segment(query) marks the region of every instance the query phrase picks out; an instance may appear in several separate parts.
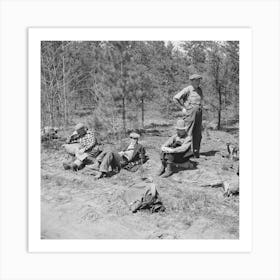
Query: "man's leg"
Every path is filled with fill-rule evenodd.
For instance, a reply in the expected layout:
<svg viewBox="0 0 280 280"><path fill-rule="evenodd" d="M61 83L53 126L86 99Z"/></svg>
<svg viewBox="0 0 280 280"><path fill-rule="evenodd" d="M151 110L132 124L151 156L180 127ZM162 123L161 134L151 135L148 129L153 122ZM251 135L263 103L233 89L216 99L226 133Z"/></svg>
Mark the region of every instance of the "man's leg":
<svg viewBox="0 0 280 280"><path fill-rule="evenodd" d="M65 144L64 146L65 150L70 157L71 155L71 159L63 162L63 166L65 170L72 169L74 163L76 159L76 156L75 156L78 151L80 147L80 144L78 143L74 143L72 144Z"/></svg>
<svg viewBox="0 0 280 280"><path fill-rule="evenodd" d="M162 152L161 152L160 156L161 162L161 167L157 174L158 176L162 175L165 171L165 170L167 163L166 153Z"/></svg>
<svg viewBox="0 0 280 280"><path fill-rule="evenodd" d="M164 157L166 160L166 164L165 171L162 176L162 178L165 178L171 176L173 173L175 154L169 153L165 153Z"/></svg>
<svg viewBox="0 0 280 280"><path fill-rule="evenodd" d="M104 156L100 165L99 171L104 172L102 173L107 173L109 172L109 168L112 166L112 162L114 157L112 152L107 152L105 156Z"/></svg>
<svg viewBox="0 0 280 280"><path fill-rule="evenodd" d="M72 169L75 171L82 169L84 166L85 168L86 159L88 158L89 154L85 152L80 152L82 151L78 150L75 155L76 157L76 158L73 164Z"/></svg>
<svg viewBox="0 0 280 280"><path fill-rule="evenodd" d="M75 171L77 171L81 169L85 166L84 162L88 156L88 153L82 152L80 152L80 144L76 143L72 143L74 144L68 144L64 145L66 151L69 155L74 156L74 159L72 164L67 163L63 163L64 169L71 169Z"/></svg>
<svg viewBox="0 0 280 280"><path fill-rule="evenodd" d="M193 148L194 156L198 158L199 156L200 149L200 145L202 137L201 131L202 125L202 111L200 108L196 111L195 118L194 126L193 131Z"/></svg>
<svg viewBox="0 0 280 280"><path fill-rule="evenodd" d="M128 162L127 160L126 160L121 156L120 155L117 151L114 151L112 152L113 154L112 167L114 170L116 167L119 172L123 166L124 167Z"/></svg>
<svg viewBox="0 0 280 280"><path fill-rule="evenodd" d="M107 153L109 151L102 151L96 158L92 158L92 160L93 164L89 167L94 170L99 170L100 166L101 163L103 159Z"/></svg>
<svg viewBox="0 0 280 280"><path fill-rule="evenodd" d="M186 110L186 115L182 118L184 119L186 128L186 132L188 136L192 136L195 122L195 112L196 112L195 108L190 108Z"/></svg>
<svg viewBox="0 0 280 280"><path fill-rule="evenodd" d="M113 152L105 152L107 153L103 155L102 162L100 164L99 171L97 175L96 174L95 179L99 179L105 176L109 172L109 168L112 167L114 159L114 155Z"/></svg>
<svg viewBox="0 0 280 280"><path fill-rule="evenodd" d="M174 172L174 168L177 163L183 163L187 162L192 154L191 150L189 149L188 151L181 153L173 153L165 154L165 158L167 159L165 173L161 176L164 178L171 176Z"/></svg>
<svg viewBox="0 0 280 280"><path fill-rule="evenodd" d="M80 148L80 144L78 143L75 143L71 144L65 144L64 147L66 152L70 155L75 156L78 151Z"/></svg>

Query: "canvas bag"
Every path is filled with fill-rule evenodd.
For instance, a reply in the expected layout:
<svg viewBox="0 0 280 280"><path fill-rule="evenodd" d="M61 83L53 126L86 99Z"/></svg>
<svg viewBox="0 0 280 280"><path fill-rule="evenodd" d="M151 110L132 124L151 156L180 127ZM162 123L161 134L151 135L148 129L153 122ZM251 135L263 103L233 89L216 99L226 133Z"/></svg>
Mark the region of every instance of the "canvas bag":
<svg viewBox="0 0 280 280"><path fill-rule="evenodd" d="M125 200L129 206L129 209L134 213L140 210L142 210L147 209L153 213L156 212L162 211L166 210L159 196L159 194L155 184L153 183L141 183L134 185L128 189L125 193Z"/></svg>

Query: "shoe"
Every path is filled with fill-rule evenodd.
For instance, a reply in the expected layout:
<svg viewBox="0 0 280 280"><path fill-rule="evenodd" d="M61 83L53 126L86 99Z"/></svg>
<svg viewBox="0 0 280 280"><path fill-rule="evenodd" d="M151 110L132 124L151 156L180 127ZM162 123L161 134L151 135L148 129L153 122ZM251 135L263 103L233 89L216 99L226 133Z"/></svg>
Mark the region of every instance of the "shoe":
<svg viewBox="0 0 280 280"><path fill-rule="evenodd" d="M162 175L165 171L166 165L162 162L161 168L160 169L157 173L158 176Z"/></svg>
<svg viewBox="0 0 280 280"><path fill-rule="evenodd" d="M99 170L100 164L100 163L101 162L97 161L89 167L94 170Z"/></svg>
<svg viewBox="0 0 280 280"><path fill-rule="evenodd" d="M75 164L73 164L72 163L71 168L73 171L78 171L79 170L79 166Z"/></svg>
<svg viewBox="0 0 280 280"><path fill-rule="evenodd" d="M173 174L172 165L171 163L168 163L166 167L165 171L161 177L164 178L166 178L172 175Z"/></svg>
<svg viewBox="0 0 280 280"><path fill-rule="evenodd" d="M65 162L64 161L63 166L65 170L70 170L71 169L71 165Z"/></svg>
<svg viewBox="0 0 280 280"><path fill-rule="evenodd" d="M97 175L94 176L94 179L97 180L102 178L106 175L104 174L106 173L98 171Z"/></svg>
<svg viewBox="0 0 280 280"><path fill-rule="evenodd" d="M200 154L198 150L194 150L193 154L194 158L200 158Z"/></svg>

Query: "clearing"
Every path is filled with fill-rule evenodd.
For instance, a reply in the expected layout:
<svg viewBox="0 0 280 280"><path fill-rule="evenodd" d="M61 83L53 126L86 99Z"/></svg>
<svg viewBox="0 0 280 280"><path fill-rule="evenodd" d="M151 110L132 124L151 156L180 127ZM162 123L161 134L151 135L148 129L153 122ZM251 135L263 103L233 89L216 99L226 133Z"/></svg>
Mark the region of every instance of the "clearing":
<svg viewBox="0 0 280 280"><path fill-rule="evenodd" d="M198 164L195 169L180 171L165 179L155 176L160 166L159 154L161 144L175 131L170 127L163 127L159 125L154 127L142 135L139 142L144 145L150 159L135 173L124 170L111 177L95 181L92 176L81 172L65 171L61 165L66 155L61 147L62 141L58 139L48 144L42 144L41 159L41 239L48 239L185 239L239 239L239 196L224 197L222 188L205 187L204 185L227 181L238 180L236 173L238 161L234 162L226 157L226 142L238 143L238 127L222 131L211 130L206 135L204 131L202 140L201 159L190 159ZM144 177L152 178L158 189L162 202L166 208L166 212L152 213L145 211L131 212L125 199L126 190L135 182L139 182Z"/></svg>

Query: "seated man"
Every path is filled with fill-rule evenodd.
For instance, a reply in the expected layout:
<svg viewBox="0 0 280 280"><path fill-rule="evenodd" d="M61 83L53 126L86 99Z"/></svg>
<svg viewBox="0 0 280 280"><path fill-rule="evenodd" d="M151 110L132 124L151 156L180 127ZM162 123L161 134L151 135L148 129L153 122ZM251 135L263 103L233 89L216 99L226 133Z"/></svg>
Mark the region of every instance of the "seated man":
<svg viewBox="0 0 280 280"><path fill-rule="evenodd" d="M63 145L67 153L73 157L69 162L63 162L64 170L71 169L75 171L82 169L87 163L92 163L94 158L101 153L100 146L99 148L98 142L93 132L89 130L84 124L80 123L75 126L75 130L73 134L67 139L66 144Z"/></svg>
<svg viewBox="0 0 280 280"><path fill-rule="evenodd" d="M166 143L165 142L161 148L161 159L162 165L158 173L159 177L161 174L163 178L171 176L173 173L173 165L177 163L183 163L187 161L192 154L191 145L192 141L192 137L188 135L186 129L185 124L183 119L179 119L176 126L175 126L177 133L169 138Z"/></svg>
<svg viewBox="0 0 280 280"><path fill-rule="evenodd" d="M144 147L140 144L138 142L140 135L136 133L131 133L130 136L131 141L127 148L120 152L112 151L102 152L96 159L97 166L98 172L94 179L99 179L103 177L108 173L110 168L113 169L117 168L119 170L127 167L131 164L141 164L145 162L147 158L146 159L145 151Z"/></svg>

